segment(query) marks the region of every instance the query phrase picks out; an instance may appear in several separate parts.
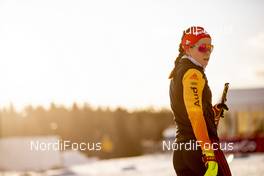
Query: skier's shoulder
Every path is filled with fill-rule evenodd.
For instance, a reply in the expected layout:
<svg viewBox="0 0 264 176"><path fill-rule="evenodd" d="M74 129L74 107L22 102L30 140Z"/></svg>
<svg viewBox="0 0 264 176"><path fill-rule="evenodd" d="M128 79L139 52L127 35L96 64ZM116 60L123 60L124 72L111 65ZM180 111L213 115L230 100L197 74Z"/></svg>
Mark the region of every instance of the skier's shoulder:
<svg viewBox="0 0 264 176"><path fill-rule="evenodd" d="M204 74L202 69L194 64L189 60L185 58L182 58L179 63L178 66L177 71L178 69L179 76L182 78L186 76L187 75L193 75L193 74L198 76L202 76L202 78Z"/></svg>

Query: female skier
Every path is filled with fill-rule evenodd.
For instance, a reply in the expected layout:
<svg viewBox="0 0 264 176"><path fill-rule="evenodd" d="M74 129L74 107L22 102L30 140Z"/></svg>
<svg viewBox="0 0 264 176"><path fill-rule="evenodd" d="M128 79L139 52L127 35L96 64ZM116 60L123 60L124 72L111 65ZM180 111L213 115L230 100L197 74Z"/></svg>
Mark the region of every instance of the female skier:
<svg viewBox="0 0 264 176"><path fill-rule="evenodd" d="M229 110L225 104L218 104L212 107L211 100L211 92L204 70L208 63L213 47L210 35L201 27L197 26L193 26L184 31L179 48L179 54L175 61L175 65L169 77L171 79L170 86L170 100L172 109L177 127L177 134L175 143L183 147L174 149L173 159L173 163L175 171L178 176L230 176L231 173L223 153L220 148L218 135L217 132L217 126L219 119L219 113L223 113L222 109ZM190 144L188 148L186 148L188 142Z"/></svg>

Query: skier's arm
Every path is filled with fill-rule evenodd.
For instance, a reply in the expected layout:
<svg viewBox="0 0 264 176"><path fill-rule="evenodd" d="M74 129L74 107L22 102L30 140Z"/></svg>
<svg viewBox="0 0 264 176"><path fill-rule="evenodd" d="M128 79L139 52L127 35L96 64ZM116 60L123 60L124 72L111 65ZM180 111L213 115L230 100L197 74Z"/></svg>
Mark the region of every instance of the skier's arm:
<svg viewBox="0 0 264 176"><path fill-rule="evenodd" d="M203 113L202 99L202 95L205 83L205 81L202 74L199 70L195 69L190 69L184 74L182 82L183 86L183 96L185 105L193 130L194 134L196 138L200 143L202 149L204 152L204 143L211 144L211 142L209 138L208 132L205 120Z"/></svg>
<svg viewBox="0 0 264 176"><path fill-rule="evenodd" d="M195 69L189 69L185 74L182 81L183 87L183 96L186 109L197 141L200 143L202 151L205 156L203 158L206 166L208 167L204 176L216 176L218 172L218 164L215 159L214 151L211 149L205 148L204 144L208 143L211 147L211 142L209 138L207 127L203 113L202 100L203 91L205 83L205 81L202 74L199 70Z"/></svg>

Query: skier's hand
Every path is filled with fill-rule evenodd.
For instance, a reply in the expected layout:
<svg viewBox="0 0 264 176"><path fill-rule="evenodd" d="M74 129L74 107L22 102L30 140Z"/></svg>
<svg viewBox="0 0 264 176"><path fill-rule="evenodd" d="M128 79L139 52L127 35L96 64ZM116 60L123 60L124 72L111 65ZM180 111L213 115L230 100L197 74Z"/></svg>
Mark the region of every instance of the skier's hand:
<svg viewBox="0 0 264 176"><path fill-rule="evenodd" d="M218 170L218 163L214 161L208 161L208 162L207 166L208 164L207 170L204 176L217 176Z"/></svg>
<svg viewBox="0 0 264 176"><path fill-rule="evenodd" d="M203 158L203 162L204 160L206 167L207 165L207 170L204 176L217 176L218 170L218 164L215 159L215 156L213 151L203 151L204 156Z"/></svg>
<svg viewBox="0 0 264 176"><path fill-rule="evenodd" d="M214 113L214 116L215 124L218 125L220 118L221 117L225 116L224 115L224 110L228 111L229 108L228 108L226 104L222 103L221 103L214 105L212 109L213 109Z"/></svg>

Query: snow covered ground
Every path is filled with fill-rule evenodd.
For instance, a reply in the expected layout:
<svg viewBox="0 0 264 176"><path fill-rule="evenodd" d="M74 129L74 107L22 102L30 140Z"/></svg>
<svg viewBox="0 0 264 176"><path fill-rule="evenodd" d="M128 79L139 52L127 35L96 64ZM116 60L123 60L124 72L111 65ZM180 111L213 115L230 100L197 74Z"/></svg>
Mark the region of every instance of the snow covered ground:
<svg viewBox="0 0 264 176"><path fill-rule="evenodd" d="M124 158L104 160L95 161L90 163L71 166L61 170L53 170L47 171L43 173L28 173L28 175L37 176L75 176L170 176L175 175L172 164L172 154L155 154L153 155L147 155L136 157ZM230 165L232 172L234 176L263 176L264 170L264 153L260 154L252 154L246 157L235 157L229 156L227 159L231 161ZM20 174L15 172L11 173L4 173L4 176L17 176Z"/></svg>

